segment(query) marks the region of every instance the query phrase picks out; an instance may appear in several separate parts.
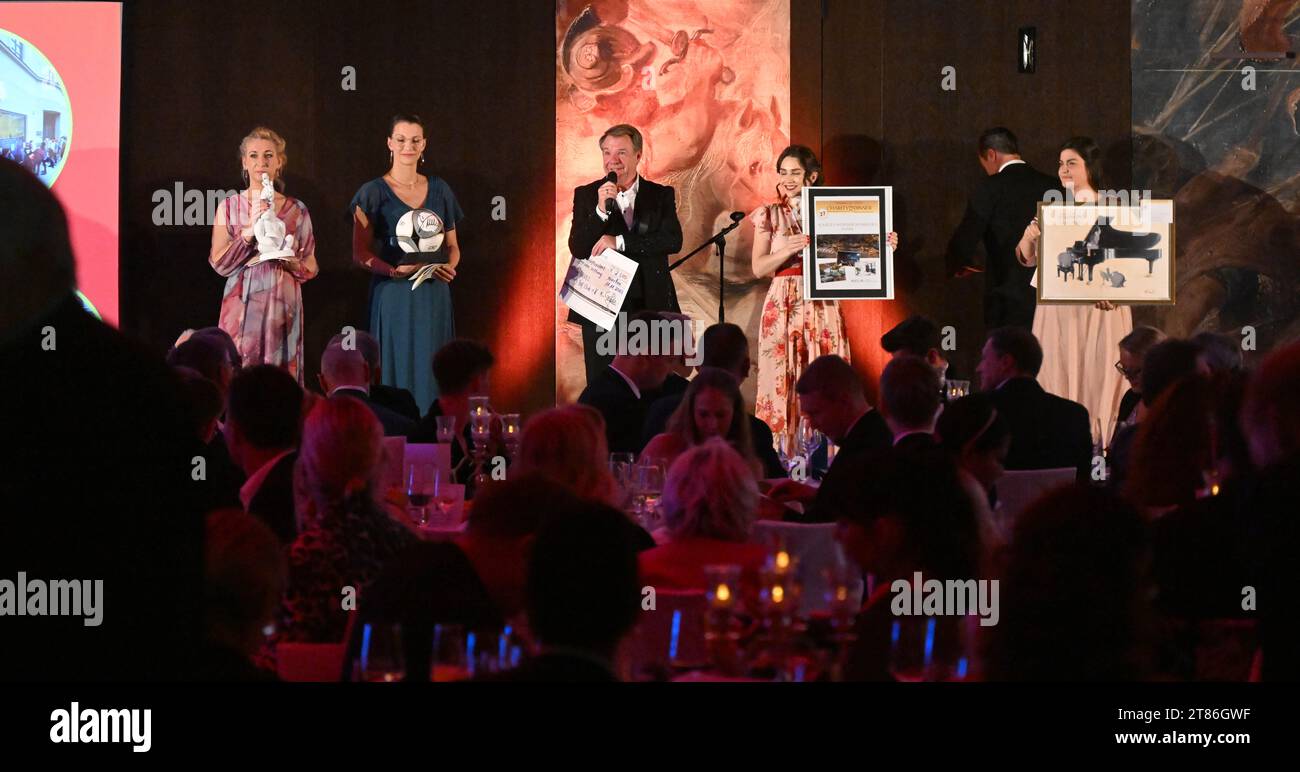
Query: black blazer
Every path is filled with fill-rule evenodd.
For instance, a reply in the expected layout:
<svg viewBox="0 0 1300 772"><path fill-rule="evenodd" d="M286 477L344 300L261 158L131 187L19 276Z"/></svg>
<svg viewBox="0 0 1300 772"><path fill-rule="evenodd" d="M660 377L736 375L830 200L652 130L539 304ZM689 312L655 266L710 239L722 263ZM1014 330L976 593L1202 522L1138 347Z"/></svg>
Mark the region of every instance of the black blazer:
<svg viewBox="0 0 1300 772"><path fill-rule="evenodd" d="M843 438L835 458L826 473L813 501L802 516L787 514L786 520L809 522L831 522L838 518L838 513L857 500L856 491L870 461L877 454L890 451L892 447L893 437L879 410L871 409L852 426L847 436Z"/></svg>
<svg viewBox="0 0 1300 772"><path fill-rule="evenodd" d="M647 399L637 397L621 375L607 365L593 381L586 386L577 401L595 408L605 420L608 448L610 452L630 452L638 454L644 446L642 442L642 432L648 407Z"/></svg>
<svg viewBox="0 0 1300 772"><path fill-rule="evenodd" d="M380 384L371 384L370 389L370 401L395 412L413 421L420 421L419 409L410 391L397 387Z"/></svg>
<svg viewBox="0 0 1300 772"><path fill-rule="evenodd" d="M337 395L346 395L363 401L371 410L383 426L384 435L388 437L402 436L407 437L416 427L415 421L377 402L360 389L344 388L333 392Z"/></svg>
<svg viewBox="0 0 1300 772"><path fill-rule="evenodd" d="M996 408L1009 425L1011 442L1005 465L1008 470L1024 470L1072 467L1080 471L1080 479L1087 479L1091 468L1092 438L1088 412L1081 404L1047 393L1033 377L1017 377L1009 380L991 393Z"/></svg>
<svg viewBox="0 0 1300 772"><path fill-rule="evenodd" d="M257 517L267 524L283 544L290 544L296 539L297 531L293 486L293 472L298 453L294 451L280 459L265 478L249 503L248 513Z"/></svg>
<svg viewBox="0 0 1300 772"><path fill-rule="evenodd" d="M603 178L574 189L573 218L568 243L572 257L585 260L602 235L623 235L625 242L623 253L639 265L622 310L628 313L646 309L675 311L679 309L673 283L668 270L668 257L680 251L682 246L682 234L675 207L675 193L672 187L657 184L641 177L634 205L632 229L628 229L621 212L612 212L607 220L601 220L597 212L597 190L604 182ZM571 311L568 321L590 326L590 322Z"/></svg>
<svg viewBox="0 0 1300 772"><path fill-rule="evenodd" d="M1036 300L1030 281L1035 269L1021 266L1015 256L1015 248L1037 211L1037 206L1048 190L1059 190L1058 180L1032 168L1026 163L1016 163L982 180L971 197L964 216L949 244L946 261L949 275L974 264L973 258L981 241L986 254L984 269L984 319L989 329L1007 325L1031 328Z"/></svg>

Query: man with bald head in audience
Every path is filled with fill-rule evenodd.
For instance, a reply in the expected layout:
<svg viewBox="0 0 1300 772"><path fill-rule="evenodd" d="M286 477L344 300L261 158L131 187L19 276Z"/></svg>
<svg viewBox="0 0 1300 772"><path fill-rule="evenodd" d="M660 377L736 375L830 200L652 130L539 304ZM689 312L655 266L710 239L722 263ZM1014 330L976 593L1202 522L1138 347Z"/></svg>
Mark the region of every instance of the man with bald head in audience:
<svg viewBox="0 0 1300 772"><path fill-rule="evenodd" d="M375 415L383 427L385 436L408 436L415 427L415 422L400 413L381 404L371 398L370 393L372 373L363 355L358 349L345 349L341 344L332 342L322 354L319 381L323 393L328 397L340 394L354 397L364 402Z"/></svg>

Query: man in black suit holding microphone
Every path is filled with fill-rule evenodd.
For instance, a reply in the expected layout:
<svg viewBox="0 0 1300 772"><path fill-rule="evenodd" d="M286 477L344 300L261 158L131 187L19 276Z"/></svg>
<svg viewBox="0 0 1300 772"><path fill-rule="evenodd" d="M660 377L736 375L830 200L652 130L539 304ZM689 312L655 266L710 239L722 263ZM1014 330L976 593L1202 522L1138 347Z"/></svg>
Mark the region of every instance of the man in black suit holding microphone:
<svg viewBox="0 0 1300 772"><path fill-rule="evenodd" d="M621 311L623 315L642 310L675 311L679 309L672 279L668 269L668 257L681 250L682 234L675 208L675 193L672 187L657 184L640 177L637 170L642 155L643 141L640 132L632 125L620 124L608 128L599 141L606 178L575 188L571 229L568 244L574 258L585 259L611 248L639 264ZM602 332L590 321L570 310L569 320L582 326L587 383L591 383L614 358L614 345L597 346ZM616 342L618 326L627 318L621 315L609 339Z"/></svg>

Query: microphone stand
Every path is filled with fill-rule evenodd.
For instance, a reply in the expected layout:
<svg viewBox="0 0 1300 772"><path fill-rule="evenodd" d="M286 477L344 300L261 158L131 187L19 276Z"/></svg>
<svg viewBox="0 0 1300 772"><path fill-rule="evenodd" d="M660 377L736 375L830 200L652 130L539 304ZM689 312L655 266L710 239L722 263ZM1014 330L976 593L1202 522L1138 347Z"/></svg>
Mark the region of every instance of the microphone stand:
<svg viewBox="0 0 1300 772"><path fill-rule="evenodd" d="M737 228L744 219L744 213L734 211L731 215L732 223L715 234L692 251L669 266L670 272L710 245L716 245L719 262L718 311L717 320L719 324L725 322L724 296L725 276L725 263L726 235Z"/></svg>

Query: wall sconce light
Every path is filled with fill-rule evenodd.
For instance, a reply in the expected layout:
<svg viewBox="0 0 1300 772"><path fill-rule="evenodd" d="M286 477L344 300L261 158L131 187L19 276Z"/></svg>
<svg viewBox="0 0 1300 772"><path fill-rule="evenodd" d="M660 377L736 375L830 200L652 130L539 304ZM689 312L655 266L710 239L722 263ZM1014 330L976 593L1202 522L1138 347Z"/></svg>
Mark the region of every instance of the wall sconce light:
<svg viewBox="0 0 1300 772"><path fill-rule="evenodd" d="M1019 29L1018 42L1018 73L1034 73L1036 69L1037 50L1036 45L1036 27L1023 27Z"/></svg>

